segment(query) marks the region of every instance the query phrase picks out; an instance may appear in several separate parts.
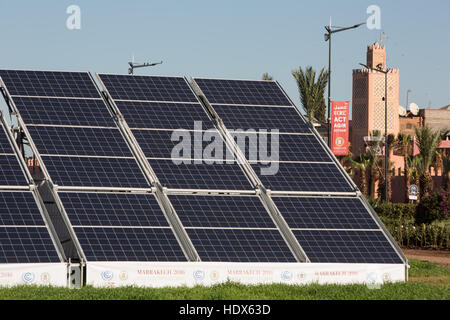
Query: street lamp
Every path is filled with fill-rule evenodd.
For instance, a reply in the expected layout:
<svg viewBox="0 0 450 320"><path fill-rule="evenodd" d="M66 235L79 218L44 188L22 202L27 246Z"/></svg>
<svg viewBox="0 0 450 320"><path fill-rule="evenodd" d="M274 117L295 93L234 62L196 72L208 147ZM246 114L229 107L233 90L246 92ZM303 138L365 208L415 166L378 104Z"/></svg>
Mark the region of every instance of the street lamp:
<svg viewBox="0 0 450 320"><path fill-rule="evenodd" d="M331 147L331 141L330 136L331 138L330 116L331 93L331 35L335 33L347 30L354 29L359 27L366 23L362 23L349 27L341 28L333 30L331 24L331 18L330 20L330 24L329 26L325 26L327 33L324 34L325 40L325 41L329 41L329 57L328 78L328 115L327 119L328 131L328 146Z"/></svg>
<svg viewBox="0 0 450 320"><path fill-rule="evenodd" d="M385 184L384 189L384 198L385 202L388 202L388 185L387 181L388 171L388 151L389 153L388 146L387 125L387 95L388 97L387 88L387 76L389 72L389 70L388 69L384 70L382 69L382 65L381 63L376 66L376 68L368 67L367 65L360 63L360 65L368 69L379 72L383 73L385 76L385 94L384 98L385 104L385 158L384 179Z"/></svg>
<svg viewBox="0 0 450 320"><path fill-rule="evenodd" d="M404 107L408 108L409 97L409 93L412 92L409 88L407 91L406 102L406 106Z"/></svg>

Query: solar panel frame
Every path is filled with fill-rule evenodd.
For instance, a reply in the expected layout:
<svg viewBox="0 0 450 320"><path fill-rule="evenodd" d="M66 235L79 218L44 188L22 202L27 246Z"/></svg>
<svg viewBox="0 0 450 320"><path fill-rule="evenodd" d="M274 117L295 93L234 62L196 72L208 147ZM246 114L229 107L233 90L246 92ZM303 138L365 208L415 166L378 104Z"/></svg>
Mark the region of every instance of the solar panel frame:
<svg viewBox="0 0 450 320"><path fill-rule="evenodd" d="M381 230L295 230L294 228L293 233L308 256L312 263L374 263L387 264L404 263L392 245Z"/></svg>
<svg viewBox="0 0 450 320"><path fill-rule="evenodd" d="M277 196L272 196L273 201L282 214L286 222L291 228L296 229L367 229L380 230L379 226L370 214L360 199L355 197L299 197Z"/></svg>
<svg viewBox="0 0 450 320"><path fill-rule="evenodd" d="M147 261L186 262L187 259L171 229L162 227L143 228L103 227L83 227L74 227L74 230L83 249L87 261L137 261L142 262ZM88 237L91 240L87 241Z"/></svg>
<svg viewBox="0 0 450 320"><path fill-rule="evenodd" d="M29 190L15 191L0 190L0 263L38 263L61 262L61 258L54 243L51 235L33 195Z"/></svg>
<svg viewBox="0 0 450 320"><path fill-rule="evenodd" d="M355 191L349 183L344 184L345 178L343 174L339 171L334 163L321 163L299 162L261 162L250 162L252 167L265 187L273 191L288 192L312 192L335 193L350 193ZM275 175L265 175L261 174L261 168L268 167L269 163L272 166L279 166Z"/></svg>
<svg viewBox="0 0 450 320"><path fill-rule="evenodd" d="M48 155L41 157L52 180L56 184L60 186L71 187L90 187L113 188L150 188L150 184L142 173L141 170L137 171L138 166L135 158L103 157L80 157L68 156Z"/></svg>
<svg viewBox="0 0 450 320"><path fill-rule="evenodd" d="M223 121L228 130L243 131L250 129L259 130L263 129L272 130L278 130L282 133L312 133L306 122L300 117L298 117L298 112L294 106L258 106L248 105L244 106L238 105L224 105L212 104L212 107Z"/></svg>
<svg viewBox="0 0 450 320"><path fill-rule="evenodd" d="M82 126L117 127L103 100L99 97L98 99L73 99L49 97L13 97L13 103L19 111L22 118L25 124L59 125ZM65 111L63 114L61 110Z"/></svg>
<svg viewBox="0 0 450 320"><path fill-rule="evenodd" d="M0 77L7 88L8 93L12 96L31 96L52 97L99 98L99 93L92 78L88 72L68 71L43 71L21 70L8 70L2 69L0 72ZM79 88L80 80L84 81L83 88ZM36 82L42 85L42 81L47 84L44 86L40 85L36 86Z"/></svg>
<svg viewBox="0 0 450 320"><path fill-rule="evenodd" d="M169 227L169 224L154 195L146 193L120 193L66 192L59 192L59 196L63 204L68 217L71 222L72 226L109 227Z"/></svg>
<svg viewBox="0 0 450 320"><path fill-rule="evenodd" d="M41 155L66 155L89 156L128 157L134 157L130 149L118 128L79 127L71 126L67 127L53 126L40 126L28 125L27 128L35 144Z"/></svg>
<svg viewBox="0 0 450 320"><path fill-rule="evenodd" d="M289 106L290 102L284 94L279 95L280 90L276 81L243 80L231 79L222 79L200 78L192 78L200 88L211 104L262 105ZM252 90L257 92L256 97L247 96ZM232 93L230 93L230 89L234 89Z"/></svg>

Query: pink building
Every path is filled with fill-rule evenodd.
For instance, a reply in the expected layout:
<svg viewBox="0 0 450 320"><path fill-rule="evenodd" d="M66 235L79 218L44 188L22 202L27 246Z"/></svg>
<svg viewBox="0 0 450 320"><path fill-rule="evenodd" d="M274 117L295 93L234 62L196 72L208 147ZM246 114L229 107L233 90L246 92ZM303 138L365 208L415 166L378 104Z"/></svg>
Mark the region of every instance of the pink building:
<svg viewBox="0 0 450 320"><path fill-rule="evenodd" d="M354 155L358 155L364 151L364 137L368 137L373 130L379 130L384 136L385 128L385 103L383 99L385 95L385 77L384 73L369 69L361 69L353 70L353 86L352 109L352 150ZM387 94L388 98L387 115L388 113L387 124L388 134L392 134L396 135L399 131L399 119L398 115L399 99L399 69L390 69L387 78ZM386 55L385 46L378 43L376 43L367 47L367 66L370 68L376 68L380 65L382 70L386 70Z"/></svg>

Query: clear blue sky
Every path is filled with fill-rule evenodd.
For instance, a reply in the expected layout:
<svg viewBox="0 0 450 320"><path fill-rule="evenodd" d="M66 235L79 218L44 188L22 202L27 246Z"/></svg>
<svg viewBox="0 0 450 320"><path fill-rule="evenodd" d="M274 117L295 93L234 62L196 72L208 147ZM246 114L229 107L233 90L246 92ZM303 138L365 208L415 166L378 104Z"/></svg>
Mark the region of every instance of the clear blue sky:
<svg viewBox="0 0 450 320"><path fill-rule="evenodd" d="M450 103L450 34L450 0L410 1L349 1L243 1L228 0L150 1L109 1L103 0L41 1L1 0L0 5L0 29L2 37L0 52L0 68L23 69L84 70L94 72L127 73L127 64L134 52L137 62L164 60L163 64L155 67L137 70L136 74L176 75L229 78L258 79L267 71L281 83L296 104L300 105L296 84L290 72L297 67L311 65L317 69L328 66L328 45L324 40L324 27L332 16L334 26L347 26L366 21L369 15L365 12L368 6L374 4L381 8L381 28L390 38L384 41L388 48L387 59L388 67L400 67L400 104L405 105L406 89L411 89L410 100L423 106L441 107ZM357 68L359 62L365 63L366 46L379 39L381 30L370 30L364 26L359 29L336 34L333 42L332 95L334 99L351 100L352 88L352 69ZM69 30L66 26L67 15L66 8L73 3L81 8L81 30Z"/></svg>

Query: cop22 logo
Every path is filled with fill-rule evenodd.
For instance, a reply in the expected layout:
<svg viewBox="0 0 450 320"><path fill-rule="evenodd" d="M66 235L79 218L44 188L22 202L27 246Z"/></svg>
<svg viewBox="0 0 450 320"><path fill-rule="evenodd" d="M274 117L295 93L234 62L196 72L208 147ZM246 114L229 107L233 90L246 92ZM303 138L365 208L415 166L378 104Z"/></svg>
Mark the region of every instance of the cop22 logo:
<svg viewBox="0 0 450 320"><path fill-rule="evenodd" d="M34 282L35 278L35 274L31 272L27 272L22 274L22 281L23 279L24 283L26 283L30 284Z"/></svg>
<svg viewBox="0 0 450 320"><path fill-rule="evenodd" d="M194 279L198 281L200 281L204 279L205 275L204 271L200 270L196 270L193 274Z"/></svg>
<svg viewBox="0 0 450 320"><path fill-rule="evenodd" d="M112 280L114 275L112 271L110 271L106 270L101 273L101 276L104 281L110 281Z"/></svg>

